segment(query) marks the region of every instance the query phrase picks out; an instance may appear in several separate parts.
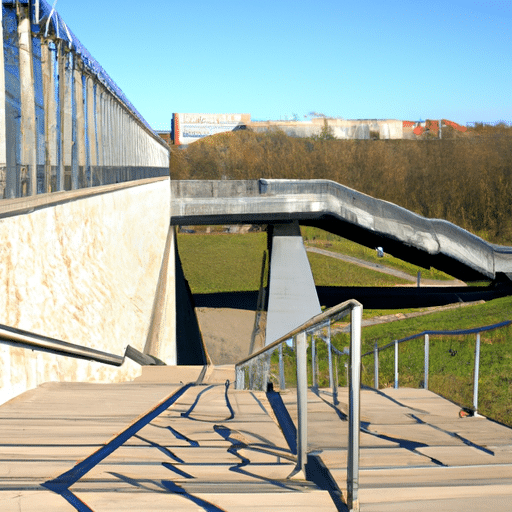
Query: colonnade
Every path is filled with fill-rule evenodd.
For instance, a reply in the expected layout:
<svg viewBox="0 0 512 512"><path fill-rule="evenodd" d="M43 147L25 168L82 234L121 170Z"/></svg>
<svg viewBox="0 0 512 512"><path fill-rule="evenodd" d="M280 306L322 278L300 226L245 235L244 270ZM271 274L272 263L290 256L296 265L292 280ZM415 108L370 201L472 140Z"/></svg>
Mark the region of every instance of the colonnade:
<svg viewBox="0 0 512 512"><path fill-rule="evenodd" d="M20 197L56 191L67 190L166 175L169 171L169 148L152 130L106 73L70 31L59 15L43 0L37 1L37 9L34 1L17 2L2 0L2 37L0 52L0 199Z"/></svg>

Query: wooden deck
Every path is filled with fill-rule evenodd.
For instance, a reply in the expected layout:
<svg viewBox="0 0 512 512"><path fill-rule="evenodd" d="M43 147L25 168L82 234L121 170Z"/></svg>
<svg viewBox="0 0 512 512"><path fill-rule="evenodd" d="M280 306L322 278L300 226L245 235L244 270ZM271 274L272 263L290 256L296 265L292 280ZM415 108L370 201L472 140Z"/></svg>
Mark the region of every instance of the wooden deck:
<svg viewBox="0 0 512 512"><path fill-rule="evenodd" d="M51 511L189 510L222 511L332 511L345 509L337 493L300 478L288 478L295 468L293 457L264 393L232 390L223 383L229 372L206 376L207 382L184 389L179 382L184 379L161 369L132 383L106 385L70 383L46 384L15 399L0 407L0 511ZM496 512L510 510L512 501L512 430L481 417L459 418L459 407L425 390L391 389L378 392L363 389L361 404L363 427L361 438L360 503L362 511L489 510ZM309 448L329 471L342 493L346 497L347 391L340 388L340 404L334 407L328 391L309 392ZM295 414L295 393L287 392L281 395L293 418Z"/></svg>

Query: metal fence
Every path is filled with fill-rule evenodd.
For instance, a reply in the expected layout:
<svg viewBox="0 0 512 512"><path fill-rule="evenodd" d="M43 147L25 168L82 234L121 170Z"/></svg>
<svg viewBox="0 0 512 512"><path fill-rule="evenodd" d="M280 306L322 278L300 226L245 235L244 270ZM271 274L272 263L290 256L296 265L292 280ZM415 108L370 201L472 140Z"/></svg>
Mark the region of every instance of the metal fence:
<svg viewBox="0 0 512 512"><path fill-rule="evenodd" d="M362 305L354 299L340 304L314 317L302 325L236 365L236 388L266 390L268 385L275 377L274 366L278 365L279 381L281 389L287 385L283 360L283 353L292 343L294 348L289 354L295 359L295 376L291 376L297 395L298 428L297 433L297 471L304 471L307 457L307 399L308 379L314 386L318 385L317 375L318 343L324 343L327 347L326 355L329 361L330 375L330 384L333 390L333 400L337 401L337 377L336 364L332 362L342 353L333 347L330 338L330 327L333 323L350 314L350 339L348 372L349 402L349 412L347 482L347 504L350 510L359 511L358 491L359 487L359 458L361 339ZM308 337L313 353L310 358L312 362L311 380L308 376ZM278 362L272 360L275 350L280 354Z"/></svg>
<svg viewBox="0 0 512 512"><path fill-rule="evenodd" d="M466 387L472 387L472 396L465 399L467 407L475 415L478 410L478 402L480 367L481 343L481 333L492 331L512 325L512 321L505 321L496 324L463 330L439 331L424 331L392 342L380 347L376 343L373 351L363 354L361 358L367 358L373 356L374 360L373 380L375 389L379 389L379 373L382 358L378 355L386 351L388 357L385 363L388 375L392 363L392 367L394 388L398 388L400 373L399 366L401 360L407 361L407 370L403 372L408 374L409 383L421 373L422 379L419 383L420 387L429 390L429 378L431 374L441 372L446 374L445 367L449 366L445 362L442 368L432 371L431 352L431 338L440 337L451 339L450 347L446 350L446 342L441 348L445 356L451 359L458 357L456 365L467 378L473 381ZM415 347L400 356L400 345L410 344L415 340L423 340L423 358L421 366L418 356L421 352L421 347ZM392 350L393 356L388 355ZM458 342L453 340L458 337ZM471 339L475 340L473 345Z"/></svg>
<svg viewBox="0 0 512 512"><path fill-rule="evenodd" d="M80 42L56 11L43 0L3 0L1 13L2 33L0 56L0 199L21 197L35 194L74 189L167 175L169 171L169 148L149 126L105 71Z"/></svg>

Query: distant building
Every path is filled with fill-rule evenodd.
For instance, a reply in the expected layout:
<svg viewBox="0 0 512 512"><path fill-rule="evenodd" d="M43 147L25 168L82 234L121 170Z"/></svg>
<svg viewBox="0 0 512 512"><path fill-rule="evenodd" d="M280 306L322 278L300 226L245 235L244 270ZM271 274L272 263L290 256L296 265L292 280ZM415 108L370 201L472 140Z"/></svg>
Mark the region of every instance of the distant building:
<svg viewBox="0 0 512 512"><path fill-rule="evenodd" d="M293 137L312 137L319 136L326 125L334 137L338 139L415 139L429 133L439 138L440 127L449 126L461 132L467 131L465 127L448 120L405 121L392 119L382 120L373 119L355 120L320 118L315 118L309 121L251 121L251 114L189 114L175 113L172 117L172 124L171 131L161 131L157 132L168 144L181 145L189 144L202 138L220 133L234 131L246 128L256 132L264 132L274 130L279 130Z"/></svg>
<svg viewBox="0 0 512 512"><path fill-rule="evenodd" d="M250 121L250 114L192 114L174 113L172 117L172 139L175 145L189 144L198 140L204 137L213 135L219 133L233 131L237 129L245 128Z"/></svg>

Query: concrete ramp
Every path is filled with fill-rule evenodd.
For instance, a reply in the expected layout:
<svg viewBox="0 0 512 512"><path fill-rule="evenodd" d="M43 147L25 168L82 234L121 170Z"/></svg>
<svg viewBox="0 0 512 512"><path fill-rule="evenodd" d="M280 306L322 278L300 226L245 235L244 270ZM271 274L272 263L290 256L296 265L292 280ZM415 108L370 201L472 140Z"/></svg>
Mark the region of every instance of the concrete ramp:
<svg viewBox="0 0 512 512"><path fill-rule="evenodd" d="M171 185L172 191L171 222L176 225L222 224L247 223L274 224L298 220L300 224L314 225L369 247L383 247L384 251L404 260L426 268L433 267L465 281L483 279L499 279L500 275L512 278L512 248L491 244L461 228L444 220L425 218L397 205L369 196L335 182L324 180L273 180L261 179L241 181L173 181Z"/></svg>

